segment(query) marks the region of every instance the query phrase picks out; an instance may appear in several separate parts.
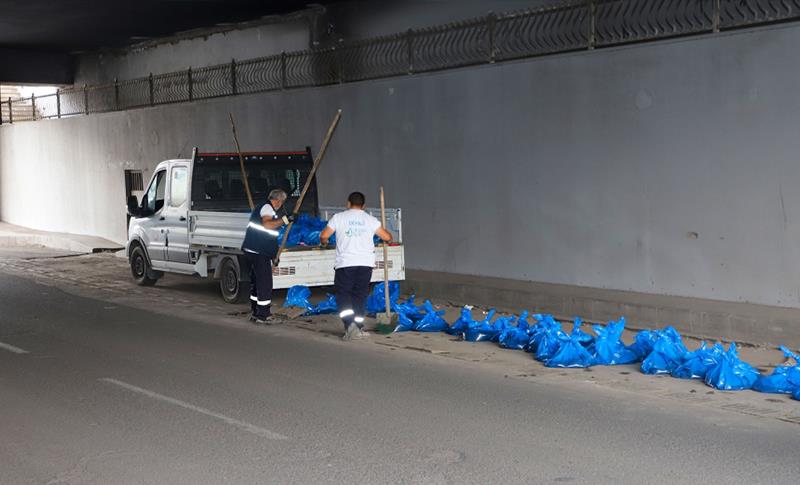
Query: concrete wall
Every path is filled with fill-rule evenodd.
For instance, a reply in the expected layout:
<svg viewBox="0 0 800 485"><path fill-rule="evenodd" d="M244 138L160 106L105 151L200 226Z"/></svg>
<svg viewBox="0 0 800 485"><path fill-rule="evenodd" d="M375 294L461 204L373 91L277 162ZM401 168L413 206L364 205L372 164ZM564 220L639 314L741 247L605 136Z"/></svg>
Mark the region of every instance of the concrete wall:
<svg viewBox="0 0 800 485"><path fill-rule="evenodd" d="M317 147L335 109L342 106L345 115L320 173L321 202L339 203L351 189L363 189L374 204L379 183L385 184L389 205L404 207L408 265L411 269L715 299L800 307L800 192L794 189L800 182L799 64L790 62L800 44L800 27L786 25L774 28L544 58L515 63L312 89L231 98L0 127L0 216L6 221L36 228L94 234L118 241L124 239L123 167L152 167L160 160L187 153L195 143L206 149L231 149L227 112L236 116L244 149Z"/></svg>
<svg viewBox="0 0 800 485"><path fill-rule="evenodd" d="M338 34L345 40L355 40L404 31L410 28L419 29L484 16L490 12L501 13L550 6L556 4L563 4L563 0L441 0L433 2L429 0L383 0L379 2L366 2L358 0L339 1L327 6L330 13L330 20Z"/></svg>
<svg viewBox="0 0 800 485"><path fill-rule="evenodd" d="M309 48L309 18L305 16L299 16L283 21L277 21L246 28L212 33L150 44L145 44L119 52L88 53L77 56L75 78L75 85L110 83L116 78L120 80L131 79L147 76L151 73L158 74L225 63L229 62L233 59L242 60L279 54L283 51L296 51Z"/></svg>

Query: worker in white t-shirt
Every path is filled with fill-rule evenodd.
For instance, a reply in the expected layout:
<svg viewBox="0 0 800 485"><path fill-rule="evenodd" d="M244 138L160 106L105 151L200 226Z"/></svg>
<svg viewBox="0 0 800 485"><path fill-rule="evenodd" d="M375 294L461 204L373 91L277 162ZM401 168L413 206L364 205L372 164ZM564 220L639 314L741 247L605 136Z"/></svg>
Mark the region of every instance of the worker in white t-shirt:
<svg viewBox="0 0 800 485"><path fill-rule="evenodd" d="M366 313L366 301L369 294L369 287L375 262L375 246L373 240L374 235L387 242L392 241L392 234L382 227L380 221L363 210L365 203L365 195L359 192L354 192L349 195L347 203L348 210L334 215L320 235L321 243L327 245L330 237L335 233L336 237L335 284L335 293L339 315L343 322L345 329L344 340L360 339L369 335L363 331L364 317Z"/></svg>

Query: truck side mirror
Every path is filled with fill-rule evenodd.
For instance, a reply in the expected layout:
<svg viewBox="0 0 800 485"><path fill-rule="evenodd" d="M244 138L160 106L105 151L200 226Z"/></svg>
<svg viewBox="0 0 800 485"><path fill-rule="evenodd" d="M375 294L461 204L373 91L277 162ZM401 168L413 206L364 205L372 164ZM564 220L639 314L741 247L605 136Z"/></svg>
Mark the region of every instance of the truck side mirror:
<svg viewBox="0 0 800 485"><path fill-rule="evenodd" d="M127 211L130 216L136 217L141 214L141 209L139 205L137 197L134 195L129 195L127 202Z"/></svg>

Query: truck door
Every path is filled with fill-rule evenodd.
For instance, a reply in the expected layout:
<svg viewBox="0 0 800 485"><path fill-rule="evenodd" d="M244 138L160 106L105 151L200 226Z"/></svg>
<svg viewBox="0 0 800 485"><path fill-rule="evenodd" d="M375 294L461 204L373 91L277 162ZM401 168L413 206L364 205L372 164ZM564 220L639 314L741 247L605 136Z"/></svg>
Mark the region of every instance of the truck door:
<svg viewBox="0 0 800 485"><path fill-rule="evenodd" d="M166 236L163 224L165 220L164 212L165 210L165 196L167 181L167 170L162 168L156 172L145 194L142 205L147 215L140 223L147 252L151 261L161 262L166 260L165 247Z"/></svg>
<svg viewBox="0 0 800 485"><path fill-rule="evenodd" d="M190 263L188 232L188 211L189 199L188 195L189 181L188 164L175 164L170 167L169 184L169 193L168 202L164 211L164 226L166 234L166 254L168 262L181 263Z"/></svg>

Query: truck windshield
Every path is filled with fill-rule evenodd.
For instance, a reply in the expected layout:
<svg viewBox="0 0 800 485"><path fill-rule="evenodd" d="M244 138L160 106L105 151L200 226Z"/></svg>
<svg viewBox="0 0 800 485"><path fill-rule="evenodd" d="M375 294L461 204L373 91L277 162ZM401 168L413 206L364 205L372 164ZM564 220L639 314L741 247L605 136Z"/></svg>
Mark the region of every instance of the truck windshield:
<svg viewBox="0 0 800 485"><path fill-rule="evenodd" d="M192 209L199 210L250 211L238 159L236 162L214 162L196 163L192 174ZM249 185L255 205L265 202L270 191L274 189L282 189L288 194L286 206L288 211L292 210L310 171L310 163L305 167L294 164L248 161L246 165ZM318 205L315 184L312 185L304 201L301 212L316 214Z"/></svg>

